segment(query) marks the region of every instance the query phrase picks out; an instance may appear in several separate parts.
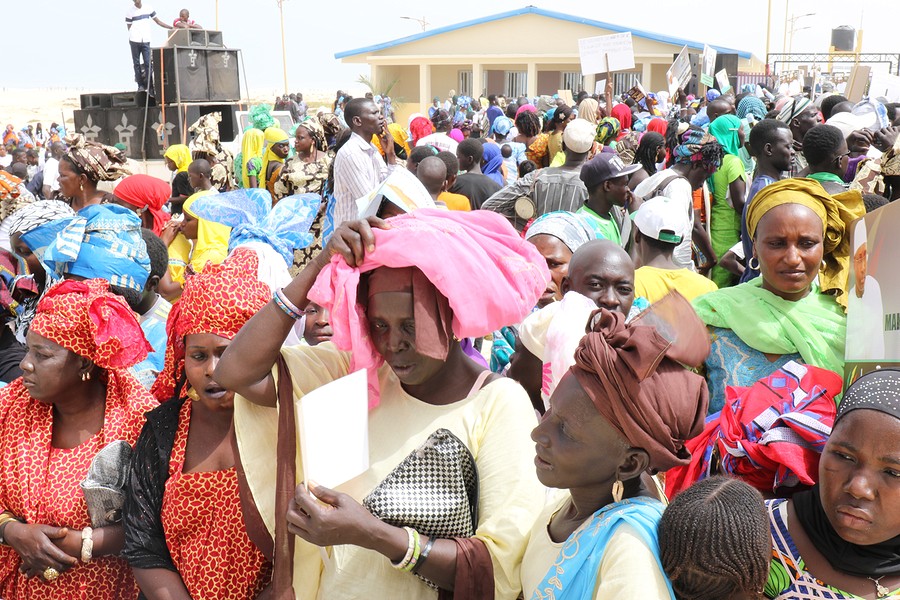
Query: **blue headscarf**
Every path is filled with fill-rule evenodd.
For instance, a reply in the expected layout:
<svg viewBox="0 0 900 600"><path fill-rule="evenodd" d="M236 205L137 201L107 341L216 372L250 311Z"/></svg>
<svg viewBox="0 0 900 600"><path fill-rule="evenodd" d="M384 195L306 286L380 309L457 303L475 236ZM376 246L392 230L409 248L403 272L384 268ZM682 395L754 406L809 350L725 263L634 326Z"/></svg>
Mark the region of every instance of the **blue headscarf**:
<svg viewBox="0 0 900 600"><path fill-rule="evenodd" d="M484 163L482 167L482 173L486 175L496 182L501 186L505 185L501 170L503 163L500 146L493 143L487 143L483 145L484 149L482 159Z"/></svg>
<svg viewBox="0 0 900 600"><path fill-rule="evenodd" d="M88 278L101 278L107 280L110 285L142 291L150 272L150 260L141 233L141 221L131 210L114 204L89 205L71 217L54 220L21 235L21 239L37 256L51 281L62 279L67 274Z"/></svg>
<svg viewBox="0 0 900 600"><path fill-rule="evenodd" d="M757 120L761 120L765 118L767 111L765 105L760 99L755 96L745 96L738 104L736 111L737 118L743 119L746 118L748 114L752 114Z"/></svg>
<svg viewBox="0 0 900 600"><path fill-rule="evenodd" d="M314 237L309 231L316 216L321 202L319 194L302 194L285 197L272 207L271 196L267 190L258 187L199 197L191 206L191 210L199 218L232 227L229 243L229 252L239 245L249 242L261 242L269 245L281 255L287 266L293 265L293 250L307 247L314 241Z"/></svg>

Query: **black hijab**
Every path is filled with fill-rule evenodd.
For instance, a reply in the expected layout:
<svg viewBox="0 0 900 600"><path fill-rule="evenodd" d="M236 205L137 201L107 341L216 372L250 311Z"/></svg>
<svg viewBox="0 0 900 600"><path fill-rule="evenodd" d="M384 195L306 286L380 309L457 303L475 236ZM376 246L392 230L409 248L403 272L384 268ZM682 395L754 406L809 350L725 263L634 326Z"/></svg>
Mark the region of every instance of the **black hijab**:
<svg viewBox="0 0 900 600"><path fill-rule="evenodd" d="M795 494L793 498L794 508L799 521L811 541L835 570L855 576L871 578L900 573L900 535L877 544L863 546L850 543L839 536L832 526L822 505L818 484L813 489ZM864 409L874 410L900 419L900 370L882 369L863 376L849 387L841 403L835 422L835 428L841 419L853 410Z"/></svg>

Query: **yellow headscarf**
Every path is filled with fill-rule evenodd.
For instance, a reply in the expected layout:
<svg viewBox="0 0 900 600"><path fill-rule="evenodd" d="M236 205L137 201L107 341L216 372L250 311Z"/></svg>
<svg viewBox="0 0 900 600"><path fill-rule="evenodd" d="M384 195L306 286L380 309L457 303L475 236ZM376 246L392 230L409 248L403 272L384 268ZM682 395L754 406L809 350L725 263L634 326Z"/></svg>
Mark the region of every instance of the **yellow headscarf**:
<svg viewBox="0 0 900 600"><path fill-rule="evenodd" d="M408 141L408 134L401 124L397 123L392 123L388 125L388 130L390 133L395 144L403 148L406 153L406 157L408 158L411 151ZM381 147L379 135L375 134L372 138L372 142L376 147L380 153L384 156L384 149Z"/></svg>
<svg viewBox="0 0 900 600"><path fill-rule="evenodd" d="M252 159L257 158L261 158L265 144L265 139L263 131L255 128L249 128L243 135L241 144L242 166L242 187L246 189L250 187L249 176L248 170L246 165Z"/></svg>
<svg viewBox="0 0 900 600"><path fill-rule="evenodd" d="M176 144L168 147L164 154L164 158L169 158L175 163L178 172L186 172L192 161L192 155L188 146L181 144Z"/></svg>
<svg viewBox="0 0 900 600"><path fill-rule="evenodd" d="M258 187L265 189L267 185L268 164L273 161L284 163L284 159L276 155L271 148L276 144L284 142L289 142L290 138L289 134L280 128L269 128L265 130L264 137L266 144L266 151L262 161L262 166L258 183Z"/></svg>
<svg viewBox="0 0 900 600"><path fill-rule="evenodd" d="M194 272L202 272L208 262L215 264L223 262L228 254L228 245L232 228L200 218L189 209L196 199L202 196L215 193L215 190L206 190L194 194L185 201L183 207L184 212L199 221L197 239L193 241L193 246L189 256L189 260L184 260L188 257L176 257L192 265ZM179 273L173 269L173 280L179 281L178 274L183 279L183 271ZM170 246L170 269L173 264L172 250Z"/></svg>
<svg viewBox="0 0 900 600"><path fill-rule="evenodd" d="M865 208L860 191L849 191L832 196L827 193L818 181L806 179L785 179L766 186L754 196L747 210L747 226L751 238L755 239L758 225L763 216L772 209L783 204L800 204L813 210L822 220L824 237L824 261L819 273L819 284L822 291L833 295L846 311L850 256L850 244L849 227L852 222L865 215Z"/></svg>

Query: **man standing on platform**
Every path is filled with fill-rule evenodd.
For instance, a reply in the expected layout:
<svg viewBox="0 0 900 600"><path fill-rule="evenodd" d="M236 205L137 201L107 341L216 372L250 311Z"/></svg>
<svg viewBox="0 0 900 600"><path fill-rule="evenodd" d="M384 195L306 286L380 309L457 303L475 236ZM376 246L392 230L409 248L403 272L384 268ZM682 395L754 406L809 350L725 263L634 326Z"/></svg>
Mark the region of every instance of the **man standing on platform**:
<svg viewBox="0 0 900 600"><path fill-rule="evenodd" d="M174 28L159 19L155 10L147 3L137 0L133 0L133 7L128 10L125 20L128 28L135 78L139 91L148 90L151 74L150 49L151 33L151 19L166 30Z"/></svg>

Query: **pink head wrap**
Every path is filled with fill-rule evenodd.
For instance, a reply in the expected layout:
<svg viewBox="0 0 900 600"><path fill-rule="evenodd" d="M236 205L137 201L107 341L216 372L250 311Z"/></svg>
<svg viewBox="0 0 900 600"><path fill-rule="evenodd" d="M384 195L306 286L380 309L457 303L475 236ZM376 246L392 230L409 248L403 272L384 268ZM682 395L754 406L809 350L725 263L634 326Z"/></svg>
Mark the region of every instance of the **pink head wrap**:
<svg viewBox="0 0 900 600"><path fill-rule="evenodd" d="M537 109L534 105L529 103L530 104L524 104L518 107L516 112L515 117L517 117L524 112L528 112L537 113Z"/></svg>
<svg viewBox="0 0 900 600"><path fill-rule="evenodd" d="M360 268L351 268L339 254L322 270L308 296L310 300L328 309L332 315L333 341L339 349L352 351L350 370L368 369L370 408L379 404L377 370L384 361L371 342L364 306L357 302L360 275L380 267L416 267L447 300L452 311L452 332L458 338L476 337L520 321L530 312L545 289L550 277L546 262L534 246L522 238L503 216L489 211L458 212L435 209L421 209L388 220L391 229L374 229L376 250L367 254Z"/></svg>

